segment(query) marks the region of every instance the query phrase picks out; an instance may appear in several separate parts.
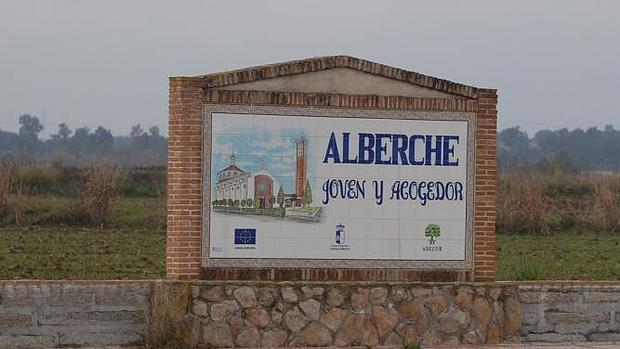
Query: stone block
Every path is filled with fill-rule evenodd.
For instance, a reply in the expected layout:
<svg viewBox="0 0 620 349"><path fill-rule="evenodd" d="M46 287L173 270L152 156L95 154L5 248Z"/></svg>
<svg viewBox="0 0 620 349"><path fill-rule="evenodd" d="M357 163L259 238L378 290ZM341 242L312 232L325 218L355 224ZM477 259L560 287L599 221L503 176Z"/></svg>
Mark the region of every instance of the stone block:
<svg viewBox="0 0 620 349"><path fill-rule="evenodd" d="M57 336L53 335L4 335L0 334L0 348L4 349L15 348L50 348L57 347L59 343Z"/></svg>
<svg viewBox="0 0 620 349"><path fill-rule="evenodd" d="M78 312L56 313L46 313L39 315L37 320L40 325L59 326L79 325L118 324L140 324L146 322L146 317L142 311L109 311L105 312Z"/></svg>
<svg viewBox="0 0 620 349"><path fill-rule="evenodd" d="M411 324L401 323L396 327L395 331L406 345L409 344L416 343L417 341L418 336L415 325Z"/></svg>
<svg viewBox="0 0 620 349"><path fill-rule="evenodd" d="M244 319L239 315L233 315L227 322L231 328L234 332L240 331L244 326Z"/></svg>
<svg viewBox="0 0 620 349"><path fill-rule="evenodd" d="M471 317L469 313L453 308L447 312L442 314L438 317L439 325L439 329L442 333L447 334L460 334L464 332L470 325Z"/></svg>
<svg viewBox="0 0 620 349"><path fill-rule="evenodd" d="M556 342L554 343L561 342L584 342L588 340L584 335L576 334L561 334L553 332L548 332L546 333L531 333L527 334L524 338L526 342Z"/></svg>
<svg viewBox="0 0 620 349"><path fill-rule="evenodd" d="M290 310L284 314L283 320L287 328L295 333L300 331L308 322L308 318L296 307L294 309Z"/></svg>
<svg viewBox="0 0 620 349"><path fill-rule="evenodd" d="M254 327L250 327L240 331L236 338L236 342L239 347L257 347L260 335L258 330Z"/></svg>
<svg viewBox="0 0 620 349"><path fill-rule="evenodd" d="M190 306L190 310L193 315L201 317L207 317L208 315L208 306L207 302L201 299L197 298L193 299Z"/></svg>
<svg viewBox="0 0 620 349"><path fill-rule="evenodd" d="M404 344L402 338L397 334L392 332L387 336L385 338L383 342L384 347L385 346L402 347Z"/></svg>
<svg viewBox="0 0 620 349"><path fill-rule="evenodd" d="M410 289L410 291L414 299L423 299L431 296L433 291L432 288L422 287L415 287Z"/></svg>
<svg viewBox="0 0 620 349"><path fill-rule="evenodd" d="M546 321L550 324L563 324L598 323L609 322L611 319L611 313L575 313L569 312L547 311L545 314Z"/></svg>
<svg viewBox="0 0 620 349"><path fill-rule="evenodd" d="M485 343L488 344L499 344L501 341L501 331L498 325L494 324L489 327L487 332L486 335L486 339Z"/></svg>
<svg viewBox="0 0 620 349"><path fill-rule="evenodd" d="M540 320L540 316L536 313L526 313L524 314L523 315L523 324L526 325L534 325L538 324Z"/></svg>
<svg viewBox="0 0 620 349"><path fill-rule="evenodd" d="M22 314L8 313L6 314L0 314L0 328L7 327L29 326L33 325L32 322L32 315Z"/></svg>
<svg viewBox="0 0 620 349"><path fill-rule="evenodd" d="M367 316L360 314L352 314L347 317L341 327L336 334L334 344L336 346L375 346L379 344L379 339L377 331L371 320Z"/></svg>
<svg viewBox="0 0 620 349"><path fill-rule="evenodd" d="M390 297L392 301L397 303L409 299L409 296L406 289L402 287L394 287L391 289L391 293Z"/></svg>
<svg viewBox="0 0 620 349"><path fill-rule="evenodd" d="M261 344L262 347L281 347L285 346L286 339L288 338L288 333L284 330L275 330L269 331L264 332L262 337Z"/></svg>
<svg viewBox="0 0 620 349"><path fill-rule="evenodd" d="M238 304L233 300L226 300L219 303L211 304L210 315L213 320L218 321L225 320L229 318L238 311L240 310Z"/></svg>
<svg viewBox="0 0 620 349"><path fill-rule="evenodd" d="M263 287L259 289L258 296L258 300L259 304L265 307L270 307L275 303L277 290L270 288Z"/></svg>
<svg viewBox="0 0 620 349"><path fill-rule="evenodd" d="M584 303L620 303L620 290L614 292L594 291L584 291L583 296L584 294Z"/></svg>
<svg viewBox="0 0 620 349"><path fill-rule="evenodd" d="M355 311L359 311L364 309L368 306L369 302L369 290L366 288L360 288L351 294L350 304L353 310Z"/></svg>
<svg viewBox="0 0 620 349"><path fill-rule="evenodd" d="M271 320L270 314L266 310L261 308L262 309L246 309L246 318L256 326L256 327L261 328L268 326Z"/></svg>
<svg viewBox="0 0 620 349"><path fill-rule="evenodd" d="M494 310L486 299L482 298L476 298L474 302L473 310L474 320L476 328L480 331L485 331L488 325L492 319Z"/></svg>
<svg viewBox="0 0 620 349"><path fill-rule="evenodd" d="M380 306L373 306L371 310L373 320L376 326L378 331L379 337L383 337L394 329L394 328L398 323L399 319L399 315L397 311L392 308L386 309Z"/></svg>
<svg viewBox="0 0 620 349"><path fill-rule="evenodd" d="M136 344L144 342L142 332L136 331L93 332L75 331L70 331L65 332L59 332L59 338L58 345L67 347L84 346L104 346L130 344L128 343Z"/></svg>
<svg viewBox="0 0 620 349"><path fill-rule="evenodd" d="M327 304L334 307L339 306L343 304L345 300L345 296L343 291L337 288L333 287L329 289L328 288L326 300Z"/></svg>
<svg viewBox="0 0 620 349"><path fill-rule="evenodd" d="M608 332L604 333L593 333L589 335L589 340L592 341L603 341L607 342L616 341L620 341L620 332Z"/></svg>
<svg viewBox="0 0 620 349"><path fill-rule="evenodd" d="M447 308L449 301L448 297L444 295L436 295L438 296L434 296L431 298L426 300L424 303L426 307L429 311L432 316L435 316L441 313Z"/></svg>
<svg viewBox="0 0 620 349"><path fill-rule="evenodd" d="M129 289L125 286L125 287L118 286L120 287L103 287L102 289L94 288L93 292L94 298L94 303L98 305L126 306L133 307L141 307L148 303L148 299L150 292L148 288L137 288L133 287Z"/></svg>
<svg viewBox="0 0 620 349"><path fill-rule="evenodd" d="M457 306L463 310L469 310L473 307L474 295L474 290L469 287L460 287L457 291L457 293L454 301Z"/></svg>
<svg viewBox="0 0 620 349"><path fill-rule="evenodd" d="M538 304L540 303L554 305L561 303L572 303L577 302L580 296L578 292L574 291L519 291L519 300L523 303L534 304Z"/></svg>
<svg viewBox="0 0 620 349"><path fill-rule="evenodd" d="M322 313L320 320L326 327L332 331L336 331L343 321L347 315L347 311L341 308L332 308L327 311Z"/></svg>
<svg viewBox="0 0 620 349"><path fill-rule="evenodd" d="M220 286L211 286L209 287L204 287L202 288L200 293L202 297L211 302L218 302L224 300L226 297L224 287Z"/></svg>
<svg viewBox="0 0 620 349"><path fill-rule="evenodd" d="M220 348L229 348L234 346L233 334L229 325L223 322L215 322L211 323L204 328L203 335L203 342L213 347Z"/></svg>
<svg viewBox="0 0 620 349"><path fill-rule="evenodd" d="M313 299L310 299L306 300L299 303L299 307L304 314L309 318L307 319L314 321L319 320L320 315L321 305L317 300Z"/></svg>
<svg viewBox="0 0 620 349"><path fill-rule="evenodd" d="M521 302L526 303L533 304L537 304L541 302L542 298L542 292L536 291L521 291L519 294L519 298Z"/></svg>
<svg viewBox="0 0 620 349"><path fill-rule="evenodd" d="M488 290L489 297L494 301L498 301L502 292L502 291L501 287L490 287Z"/></svg>
<svg viewBox="0 0 620 349"><path fill-rule="evenodd" d="M299 332L298 336L293 340L293 346L312 347L324 347L332 345L332 337L330 331L325 327L318 322L311 322Z"/></svg>
<svg viewBox="0 0 620 349"><path fill-rule="evenodd" d="M504 320L502 324L502 327L505 334L510 336L517 335L521 329L522 323L522 312L521 305L515 295L506 299L504 305Z"/></svg>
<svg viewBox="0 0 620 349"><path fill-rule="evenodd" d="M311 298L321 299L323 295L324 291L324 289L325 288L316 286L314 287L306 286L302 286L301 290L303 294L306 299Z"/></svg>
<svg viewBox="0 0 620 349"><path fill-rule="evenodd" d="M253 288L247 286L243 286L235 289L233 292L234 297L239 303L243 308L252 308L257 305L257 301L256 294Z"/></svg>
<svg viewBox="0 0 620 349"><path fill-rule="evenodd" d="M282 299L284 302L291 303L295 303L298 301L298 297L296 292L294 288L290 287L286 286L288 287L282 287L281 289L281 293Z"/></svg>
<svg viewBox="0 0 620 349"><path fill-rule="evenodd" d="M384 303L387 298L388 290L386 287L375 287L370 290L370 301L371 305L380 305Z"/></svg>
<svg viewBox="0 0 620 349"><path fill-rule="evenodd" d="M481 340L476 330L475 330L464 333L461 337L461 342L464 344L480 344Z"/></svg>

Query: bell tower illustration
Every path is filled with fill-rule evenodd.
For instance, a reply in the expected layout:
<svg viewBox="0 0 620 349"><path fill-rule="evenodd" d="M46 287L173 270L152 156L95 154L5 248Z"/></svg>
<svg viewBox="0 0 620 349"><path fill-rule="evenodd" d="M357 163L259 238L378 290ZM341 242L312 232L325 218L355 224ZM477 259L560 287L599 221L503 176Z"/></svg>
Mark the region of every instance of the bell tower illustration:
<svg viewBox="0 0 620 349"><path fill-rule="evenodd" d="M307 180L307 147L308 141L303 135L295 141L296 147L296 177L295 192L297 199L295 206L301 206L301 198L303 197Z"/></svg>

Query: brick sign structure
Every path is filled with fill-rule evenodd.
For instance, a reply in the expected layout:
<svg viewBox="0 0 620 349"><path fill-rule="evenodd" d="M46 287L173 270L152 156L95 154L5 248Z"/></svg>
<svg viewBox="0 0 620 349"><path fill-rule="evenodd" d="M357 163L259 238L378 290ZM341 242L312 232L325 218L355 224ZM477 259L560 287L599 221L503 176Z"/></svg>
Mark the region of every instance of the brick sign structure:
<svg viewBox="0 0 620 349"><path fill-rule="evenodd" d="M495 275L496 114L497 91L468 86L347 56L329 56L198 76L170 78L169 114L167 276L172 279L194 278L270 280L491 281Z"/></svg>

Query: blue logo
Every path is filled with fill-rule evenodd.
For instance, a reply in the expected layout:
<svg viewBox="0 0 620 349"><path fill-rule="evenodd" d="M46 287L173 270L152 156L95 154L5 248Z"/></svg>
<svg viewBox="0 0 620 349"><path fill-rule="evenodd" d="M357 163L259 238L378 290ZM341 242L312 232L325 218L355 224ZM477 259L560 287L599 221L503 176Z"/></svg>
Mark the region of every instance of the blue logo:
<svg viewBox="0 0 620 349"><path fill-rule="evenodd" d="M234 245L256 245L256 229L252 228L235 228L234 233Z"/></svg>
<svg viewBox="0 0 620 349"><path fill-rule="evenodd" d="M346 243L345 224L340 223L335 226L335 233L333 242L330 247L330 250L339 251L343 251L350 250L350 246Z"/></svg>

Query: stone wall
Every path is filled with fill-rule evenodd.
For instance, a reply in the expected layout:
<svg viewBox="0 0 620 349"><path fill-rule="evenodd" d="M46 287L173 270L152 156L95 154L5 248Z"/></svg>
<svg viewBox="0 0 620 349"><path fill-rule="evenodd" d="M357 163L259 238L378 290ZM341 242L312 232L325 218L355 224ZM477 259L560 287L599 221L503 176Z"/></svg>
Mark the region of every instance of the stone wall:
<svg viewBox="0 0 620 349"><path fill-rule="evenodd" d="M151 285L147 282L103 281L83 282L75 281L0 281L0 348L82 346L100 346L122 344L142 343L146 332L150 303Z"/></svg>
<svg viewBox="0 0 620 349"><path fill-rule="evenodd" d="M154 321L152 341L158 342L176 340L189 347L234 347L331 346L347 346L400 345L417 342L426 345L445 344L518 342L521 323L521 315L517 285L499 284L345 283L283 283L161 282L154 289L153 307Z"/></svg>
<svg viewBox="0 0 620 349"><path fill-rule="evenodd" d="M620 282L557 282L555 283L543 283L521 284L519 297L523 311L523 320L522 335L524 341L547 342L576 341L620 341Z"/></svg>
<svg viewBox="0 0 620 349"><path fill-rule="evenodd" d="M277 282L156 281L0 281L0 348L128 345L148 342L158 346L174 344L184 347L305 346L352 346L419 342L425 344L592 341L620 340L620 282L529 282L461 283Z"/></svg>

